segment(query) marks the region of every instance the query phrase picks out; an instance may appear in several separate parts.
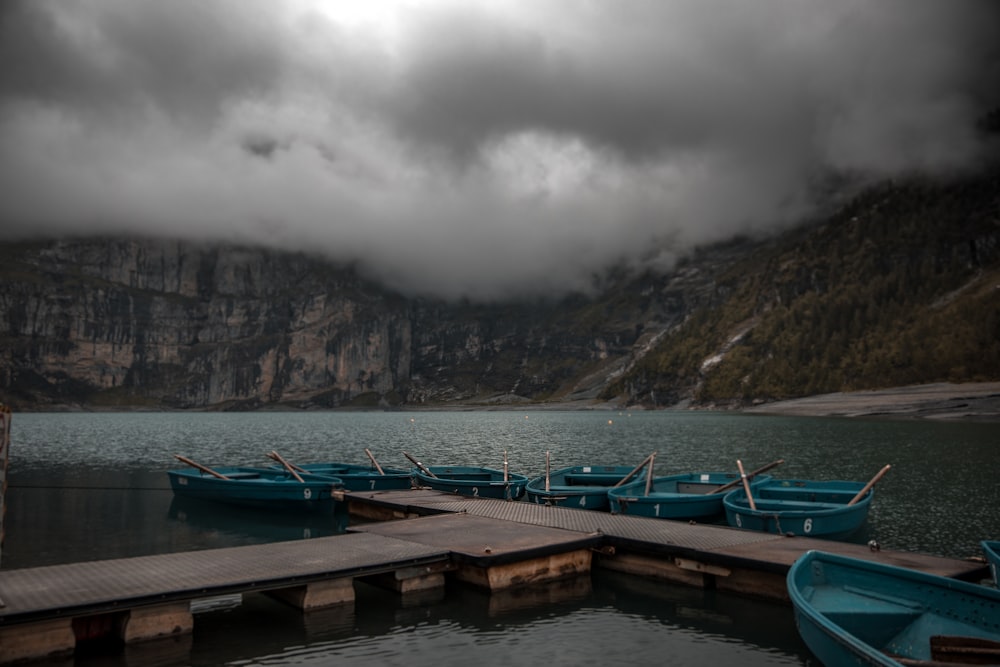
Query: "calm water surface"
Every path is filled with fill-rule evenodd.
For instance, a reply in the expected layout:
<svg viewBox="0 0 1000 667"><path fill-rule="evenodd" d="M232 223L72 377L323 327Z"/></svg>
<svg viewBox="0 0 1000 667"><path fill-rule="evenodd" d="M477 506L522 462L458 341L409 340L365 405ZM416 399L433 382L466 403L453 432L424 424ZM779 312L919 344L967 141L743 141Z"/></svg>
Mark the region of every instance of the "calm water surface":
<svg viewBox="0 0 1000 667"><path fill-rule="evenodd" d="M6 533L0 563L5 569L334 535L344 530L346 519L301 519L179 504L169 490L165 470L181 467L173 456L178 453L210 466L266 464L266 453L275 449L291 462L338 461L365 462L364 448L370 448L384 467L410 468L404 450L427 464L501 465L506 449L512 471L542 475L548 450L554 467L582 464L632 465L656 450L656 474L734 469L737 458L750 470L782 457L786 462L774 476L868 481L887 462L893 469L878 483L869 523L859 542L875 537L885 548L959 557L979 554L979 540L1000 537L1000 433L997 424L797 418L685 412L509 412L16 414L13 419ZM598 572L589 578L516 594L488 595L453 585L442 598L403 604L395 595L361 585L353 608L302 614L264 597L248 596L236 607L199 613L193 637L181 643L133 649L113 658L77 656L75 664L310 665L506 665L528 659L554 665L604 664L617 658L683 665L717 664L738 661L741 666L816 664L797 636L789 607Z"/></svg>

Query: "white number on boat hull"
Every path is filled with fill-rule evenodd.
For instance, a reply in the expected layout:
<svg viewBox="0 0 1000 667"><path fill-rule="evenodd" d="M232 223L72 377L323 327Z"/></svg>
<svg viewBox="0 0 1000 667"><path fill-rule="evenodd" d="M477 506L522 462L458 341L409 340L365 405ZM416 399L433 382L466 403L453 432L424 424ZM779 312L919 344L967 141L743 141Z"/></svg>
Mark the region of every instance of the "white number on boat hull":
<svg viewBox="0 0 1000 667"><path fill-rule="evenodd" d="M803 527L804 532L808 534L809 533L811 532L812 528L812 523L813 523L811 518L807 518L804 522Z"/></svg>
<svg viewBox="0 0 1000 667"><path fill-rule="evenodd" d="M312 494L311 493L311 489L307 488L303 490L305 500L306 499L310 499Z"/></svg>

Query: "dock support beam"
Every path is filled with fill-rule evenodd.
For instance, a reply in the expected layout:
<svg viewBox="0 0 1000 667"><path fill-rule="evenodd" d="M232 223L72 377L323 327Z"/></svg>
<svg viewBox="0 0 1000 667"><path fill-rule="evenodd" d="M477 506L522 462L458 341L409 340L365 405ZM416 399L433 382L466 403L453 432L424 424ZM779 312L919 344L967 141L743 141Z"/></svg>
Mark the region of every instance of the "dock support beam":
<svg viewBox="0 0 1000 667"><path fill-rule="evenodd" d="M620 551L612 555L599 555L598 566L614 571L686 585L781 601L789 602L784 574L762 570L728 567L704 563L689 558L652 556Z"/></svg>
<svg viewBox="0 0 1000 667"><path fill-rule="evenodd" d="M25 660L72 655L75 649L76 639L70 618L22 624L0 628L0 664L6 664Z"/></svg>
<svg viewBox="0 0 1000 667"><path fill-rule="evenodd" d="M120 630L120 637L126 644L192 633L194 623L189 602L181 602L145 607L138 607L130 609L122 620Z"/></svg>
<svg viewBox="0 0 1000 667"><path fill-rule="evenodd" d="M353 578L349 577L340 578L313 582L299 586L268 591L268 595L303 610L319 609L336 605L354 603L355 597Z"/></svg>
<svg viewBox="0 0 1000 667"><path fill-rule="evenodd" d="M447 561L423 566L401 568L389 573L373 575L364 579L368 582L383 588L394 591L404 596L413 593L423 593L427 591L444 588L446 583L445 573L454 567Z"/></svg>
<svg viewBox="0 0 1000 667"><path fill-rule="evenodd" d="M455 575L459 580L490 591L504 590L531 584L556 581L590 573L592 558L591 549L579 549L574 551L538 557L517 562L485 566L478 566L467 563L460 563Z"/></svg>
<svg viewBox="0 0 1000 667"><path fill-rule="evenodd" d="M601 555L597 558L599 566L610 570L638 576L662 580L702 588L714 588L717 572L710 572L694 567L684 567L685 563L677 564L674 559L637 554L618 551L613 555Z"/></svg>

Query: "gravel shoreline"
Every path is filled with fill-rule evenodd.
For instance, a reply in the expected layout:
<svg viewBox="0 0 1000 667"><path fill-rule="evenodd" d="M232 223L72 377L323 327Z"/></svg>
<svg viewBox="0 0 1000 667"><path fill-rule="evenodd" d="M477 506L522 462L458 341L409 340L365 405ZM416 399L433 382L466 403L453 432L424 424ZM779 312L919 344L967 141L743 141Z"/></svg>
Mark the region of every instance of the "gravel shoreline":
<svg viewBox="0 0 1000 667"><path fill-rule="evenodd" d="M802 416L875 417L949 420L1000 421L1000 382L954 384L940 383L875 390L827 394L763 404L743 409L747 413Z"/></svg>

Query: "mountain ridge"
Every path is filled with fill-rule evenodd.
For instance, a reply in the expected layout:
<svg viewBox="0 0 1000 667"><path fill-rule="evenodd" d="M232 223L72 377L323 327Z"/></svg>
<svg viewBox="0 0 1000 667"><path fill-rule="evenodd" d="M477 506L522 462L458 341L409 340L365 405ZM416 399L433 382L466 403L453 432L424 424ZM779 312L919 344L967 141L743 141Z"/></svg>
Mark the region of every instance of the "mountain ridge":
<svg viewBox="0 0 1000 667"><path fill-rule="evenodd" d="M611 273L601 293L517 303L455 303L391 292L353 270L315 257L256 248L143 239L70 239L5 244L0 251L0 400L18 409L182 409L213 410L537 406L573 404L577 407L746 407L811 395L924 383L1000 381L1000 167L991 166L944 181L913 179L884 183L863 192L826 219L766 237L739 239L698 249L667 272Z"/></svg>

